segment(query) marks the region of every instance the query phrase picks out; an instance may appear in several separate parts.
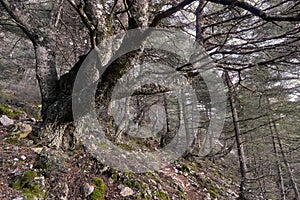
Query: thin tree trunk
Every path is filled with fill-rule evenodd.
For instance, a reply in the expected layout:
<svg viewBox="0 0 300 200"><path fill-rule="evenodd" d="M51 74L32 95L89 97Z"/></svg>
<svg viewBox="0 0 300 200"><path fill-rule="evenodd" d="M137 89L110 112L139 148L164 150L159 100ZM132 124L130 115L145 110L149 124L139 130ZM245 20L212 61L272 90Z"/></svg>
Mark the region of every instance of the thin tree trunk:
<svg viewBox="0 0 300 200"><path fill-rule="evenodd" d="M239 161L241 176L239 199L242 200L246 199L247 174L246 159L242 142L241 137L240 138L241 133L239 125L239 120L235 102L234 91L234 87L232 83L229 75L227 71L225 71L225 77L228 88L229 99L231 110L232 118L234 127L236 143L237 143L237 148Z"/></svg>
<svg viewBox="0 0 300 200"><path fill-rule="evenodd" d="M274 129L274 131L276 135L277 140L280 150L282 157L288 173L289 178L291 182L293 190L294 190L295 196L295 200L299 200L300 198L299 190L298 189L295 179L291 170L291 168L289 162L287 160L286 156L284 152L282 144L277 127L276 123L274 121L272 122Z"/></svg>
<svg viewBox="0 0 300 200"><path fill-rule="evenodd" d="M257 169L258 164L257 159L257 152L254 147L255 146L252 146L251 151L251 152L253 159L253 166L255 166L254 169L254 174L255 178L258 178L259 179L258 182L259 187L260 191L260 192L263 196L264 199L266 199L265 195L265 191L264 184L262 182L264 181L259 178L259 177L260 173L258 167ZM250 141L254 141L253 135L251 133L250 136Z"/></svg>
<svg viewBox="0 0 300 200"><path fill-rule="evenodd" d="M286 199L284 183L282 174L282 170L281 168L279 156L275 140L275 136L273 131L272 128L272 123L270 119L269 125L272 138L272 142L275 158L276 156L276 165L278 177L278 181L277 182L280 193L281 199L284 200Z"/></svg>

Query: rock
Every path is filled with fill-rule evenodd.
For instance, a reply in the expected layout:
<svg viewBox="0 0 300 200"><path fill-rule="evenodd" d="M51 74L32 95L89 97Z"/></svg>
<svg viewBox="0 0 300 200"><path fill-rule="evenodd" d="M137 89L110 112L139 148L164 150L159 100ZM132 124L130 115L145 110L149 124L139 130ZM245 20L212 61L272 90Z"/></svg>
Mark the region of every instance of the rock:
<svg viewBox="0 0 300 200"><path fill-rule="evenodd" d="M17 197L13 199L11 200L25 200L25 198L23 197Z"/></svg>
<svg viewBox="0 0 300 200"><path fill-rule="evenodd" d="M32 148L32 149L35 153L40 154L42 152L43 148L39 147L37 148Z"/></svg>
<svg viewBox="0 0 300 200"><path fill-rule="evenodd" d="M121 190L120 194L123 198L124 197L130 196L134 194L134 192L131 188L127 187L125 187Z"/></svg>
<svg viewBox="0 0 300 200"><path fill-rule="evenodd" d="M26 138L32 131L32 127L28 124L21 124L20 126L20 130L19 139Z"/></svg>
<svg viewBox="0 0 300 200"><path fill-rule="evenodd" d="M121 184L116 187L121 190L125 188L125 186Z"/></svg>
<svg viewBox="0 0 300 200"><path fill-rule="evenodd" d="M211 200L212 199L210 195L210 193L207 193L205 196L204 200Z"/></svg>
<svg viewBox="0 0 300 200"><path fill-rule="evenodd" d="M111 185L112 184L114 183L114 179L110 178L109 177L108 181Z"/></svg>
<svg viewBox="0 0 300 200"><path fill-rule="evenodd" d="M233 190L229 189L227 191L228 194L236 198L238 197L238 193L237 195Z"/></svg>
<svg viewBox="0 0 300 200"><path fill-rule="evenodd" d="M84 183L83 188L82 186L82 191L83 195L85 198L92 194L95 188L94 186L87 184L89 183Z"/></svg>
<svg viewBox="0 0 300 200"><path fill-rule="evenodd" d="M68 184L64 183L59 183L59 187L61 190L61 192L58 198L60 200L68 200L69 189Z"/></svg>
<svg viewBox="0 0 300 200"><path fill-rule="evenodd" d="M8 126L14 124L14 120L11 119L5 115L2 115L2 117L0 117L0 124L4 126Z"/></svg>
<svg viewBox="0 0 300 200"><path fill-rule="evenodd" d="M41 177L36 177L34 178L34 182L38 184L40 189L44 190L45 188L45 177L43 176L39 176Z"/></svg>

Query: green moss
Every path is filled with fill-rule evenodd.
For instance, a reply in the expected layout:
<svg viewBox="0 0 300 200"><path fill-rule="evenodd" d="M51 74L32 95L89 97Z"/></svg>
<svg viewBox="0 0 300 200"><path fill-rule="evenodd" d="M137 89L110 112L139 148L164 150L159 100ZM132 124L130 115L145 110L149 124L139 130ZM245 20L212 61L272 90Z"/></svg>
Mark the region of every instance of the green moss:
<svg viewBox="0 0 300 200"><path fill-rule="evenodd" d="M206 177L206 180L209 185L210 189L209 191L210 195L214 198L217 198L218 196L218 194L212 180L208 177Z"/></svg>
<svg viewBox="0 0 300 200"><path fill-rule="evenodd" d="M32 200L36 197L38 198L42 198L46 196L46 194L44 190L43 192L43 188L40 187L39 183L35 182L34 178L39 176L39 174L31 170L28 171L25 171L22 177L21 177L12 183L12 188L18 190L22 190L23 194L26 196L26 199L31 200Z"/></svg>
<svg viewBox="0 0 300 200"><path fill-rule="evenodd" d="M220 186L219 189L224 192L227 190L222 186Z"/></svg>
<svg viewBox="0 0 300 200"><path fill-rule="evenodd" d="M118 173L116 172L115 171L112 175L112 179L115 181L116 181L120 178Z"/></svg>
<svg viewBox="0 0 300 200"><path fill-rule="evenodd" d="M136 188L140 191L146 191L148 186L147 184L139 180L135 182L135 184Z"/></svg>
<svg viewBox="0 0 300 200"><path fill-rule="evenodd" d="M182 164L181 168L182 166L182 172L185 173L190 173L189 167L185 164Z"/></svg>
<svg viewBox="0 0 300 200"><path fill-rule="evenodd" d="M50 167L51 169L51 162L49 160L42 156L38 156L34 164L34 168L39 169L43 171L45 171L49 169Z"/></svg>
<svg viewBox="0 0 300 200"><path fill-rule="evenodd" d="M31 190L27 188L26 188L22 190L22 192L26 197L27 200L34 200L36 196L37 195L33 194Z"/></svg>
<svg viewBox="0 0 300 200"><path fill-rule="evenodd" d="M127 179L126 178L123 182L124 185L131 188L135 187L135 181Z"/></svg>
<svg viewBox="0 0 300 200"><path fill-rule="evenodd" d="M124 150L128 151L132 151L135 149L133 147L127 144L122 143L118 143L117 146Z"/></svg>
<svg viewBox="0 0 300 200"><path fill-rule="evenodd" d="M206 180L209 185L212 186L213 184L212 180L208 177L206 177Z"/></svg>
<svg viewBox="0 0 300 200"><path fill-rule="evenodd" d="M159 200L170 200L170 198L168 194L169 193L166 193L162 191L157 191L156 190L155 195Z"/></svg>
<svg viewBox="0 0 300 200"><path fill-rule="evenodd" d="M146 174L150 177L154 177L154 174L151 172L147 172Z"/></svg>
<svg viewBox="0 0 300 200"><path fill-rule="evenodd" d="M110 146L106 143L102 142L98 142L98 146L102 148L109 148Z"/></svg>
<svg viewBox="0 0 300 200"><path fill-rule="evenodd" d="M123 174L125 175L123 176L130 177L128 176L133 175L133 173L127 170L125 170Z"/></svg>
<svg viewBox="0 0 300 200"><path fill-rule="evenodd" d="M105 196L106 186L104 182L101 178L95 177L92 181L93 183L96 187L93 193L92 194L90 199L93 200L104 200Z"/></svg>
<svg viewBox="0 0 300 200"><path fill-rule="evenodd" d="M19 141L18 136L14 135L10 136L9 136L4 139L4 141L10 144L12 144L17 145Z"/></svg>
<svg viewBox="0 0 300 200"><path fill-rule="evenodd" d="M209 190L209 192L211 196L211 197L216 198L218 198L218 195L214 188L213 188Z"/></svg>
<svg viewBox="0 0 300 200"><path fill-rule="evenodd" d="M178 194L180 198L180 199L187 200L187 198L185 194L183 192L179 191L178 190Z"/></svg>
<svg viewBox="0 0 300 200"><path fill-rule="evenodd" d="M221 177L221 175L216 169L212 168L211 171L215 176L220 177Z"/></svg>
<svg viewBox="0 0 300 200"><path fill-rule="evenodd" d="M139 180L135 180L125 179L123 182L124 185L131 188L136 188L140 191L146 191L147 187L147 184Z"/></svg>
<svg viewBox="0 0 300 200"><path fill-rule="evenodd" d="M0 115L5 115L10 118L13 118L14 116L14 114L13 110L5 106L1 105L0 106Z"/></svg>
<svg viewBox="0 0 300 200"><path fill-rule="evenodd" d="M142 191L138 196L137 194L137 199L150 199L148 200L153 199L151 195L149 195L144 191Z"/></svg>

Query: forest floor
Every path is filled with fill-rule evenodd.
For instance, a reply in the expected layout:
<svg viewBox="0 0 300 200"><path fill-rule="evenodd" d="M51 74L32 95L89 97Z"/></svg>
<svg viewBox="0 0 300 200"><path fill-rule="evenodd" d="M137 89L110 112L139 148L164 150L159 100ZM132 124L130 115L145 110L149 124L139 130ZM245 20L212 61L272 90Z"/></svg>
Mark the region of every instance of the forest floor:
<svg viewBox="0 0 300 200"><path fill-rule="evenodd" d="M192 162L182 159L179 160L158 171L141 174L136 174L129 172L120 172L103 165L82 149L78 149L71 152L62 152L53 150L46 147L36 146L26 138L18 141L8 141L9 135L6 128L2 126L0 129L0 199L22 199L21 197L33 195L43 199L91 199L91 194L87 194L84 190L85 185L96 188L92 181L95 177L100 178L104 181L106 189L105 192L105 199L189 199L193 200L210 199L231 199L236 196L237 186L231 179L224 177L216 166L212 162L200 160ZM39 190L32 188L30 181L34 182L35 179L43 177L41 185ZM25 174L29 172L36 172L32 180L24 180ZM132 191L131 195L123 194L121 190L128 186ZM24 182L21 187L15 186L20 179Z"/></svg>
<svg viewBox="0 0 300 200"><path fill-rule="evenodd" d="M65 151L55 150L41 145L36 137L40 127L40 121L31 119L27 114L27 118L18 123L16 122L8 126L0 125L0 199L6 200L39 199L59 199L63 200L72 199L113 199L160 199L164 200L173 199L203 200L218 199L223 200L234 199L237 197L238 185L233 177L229 178L228 174L224 174L224 169L215 164L209 160L203 160L196 158L191 161L181 158L174 162L159 170L139 174L128 171L121 172L114 169L101 163L87 152L83 146L71 151ZM24 127L24 123L33 128L28 134L24 135L16 129ZM12 101L0 101L0 105L12 108L13 105L9 105ZM19 116L23 112L15 112Z"/></svg>

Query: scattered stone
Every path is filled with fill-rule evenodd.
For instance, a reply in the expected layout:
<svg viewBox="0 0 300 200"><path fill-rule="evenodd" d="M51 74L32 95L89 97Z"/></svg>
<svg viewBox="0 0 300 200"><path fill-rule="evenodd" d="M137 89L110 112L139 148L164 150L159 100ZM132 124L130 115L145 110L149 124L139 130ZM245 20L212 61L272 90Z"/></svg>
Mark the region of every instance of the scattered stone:
<svg viewBox="0 0 300 200"><path fill-rule="evenodd" d="M121 190L120 194L123 198L124 197L130 196L134 194L134 192L131 188L127 187L125 187Z"/></svg>
<svg viewBox="0 0 300 200"><path fill-rule="evenodd" d="M59 200L68 200L69 189L68 184L64 183L60 184L59 183L59 187L61 190L61 194L59 196Z"/></svg>
<svg viewBox="0 0 300 200"><path fill-rule="evenodd" d="M30 121L34 122L38 121L36 119L32 117L31 119L30 117Z"/></svg>
<svg viewBox="0 0 300 200"><path fill-rule="evenodd" d="M22 155L20 158L23 160L26 160L26 156Z"/></svg>
<svg viewBox="0 0 300 200"><path fill-rule="evenodd" d="M2 115L2 117L0 117L0 124L4 126L8 126L14 124L14 120L11 119L5 115Z"/></svg>
<svg viewBox="0 0 300 200"><path fill-rule="evenodd" d="M107 166L104 167L104 168L99 171L99 173L103 174L104 173L108 171L109 171L110 168Z"/></svg>
<svg viewBox="0 0 300 200"><path fill-rule="evenodd" d="M228 189L227 192L229 194L232 196L237 198L238 196L238 194L237 194L233 191L230 189Z"/></svg>
<svg viewBox="0 0 300 200"><path fill-rule="evenodd" d="M111 185L112 184L114 183L114 179L110 178L109 177L108 181Z"/></svg>
<svg viewBox="0 0 300 200"><path fill-rule="evenodd" d="M121 184L116 187L121 190L124 188L125 188L125 186Z"/></svg>
<svg viewBox="0 0 300 200"><path fill-rule="evenodd" d="M14 177L19 176L22 174L17 167L16 169L11 172L11 173Z"/></svg>
<svg viewBox="0 0 300 200"><path fill-rule="evenodd" d="M32 148L32 149L35 153L40 154L42 152L43 148Z"/></svg>
<svg viewBox="0 0 300 200"><path fill-rule="evenodd" d="M20 126L20 130L19 139L26 138L32 131L32 127L28 124L21 124Z"/></svg>
<svg viewBox="0 0 300 200"><path fill-rule="evenodd" d="M210 193L207 193L205 196L204 200L211 200L212 199L210 195Z"/></svg>
<svg viewBox="0 0 300 200"><path fill-rule="evenodd" d="M39 188L43 189L41 190L45 189L45 177L43 176L39 176L41 177L36 177L34 178L34 182L38 184L39 186Z"/></svg>
<svg viewBox="0 0 300 200"><path fill-rule="evenodd" d="M83 187L82 188L83 195L85 198L92 194L95 188L93 185L89 185L88 183L84 183Z"/></svg>
<svg viewBox="0 0 300 200"><path fill-rule="evenodd" d="M28 147L30 147L34 145L34 141L28 139L24 141L24 145Z"/></svg>
<svg viewBox="0 0 300 200"><path fill-rule="evenodd" d="M23 197L17 197L13 199L11 200L25 200L25 198Z"/></svg>

